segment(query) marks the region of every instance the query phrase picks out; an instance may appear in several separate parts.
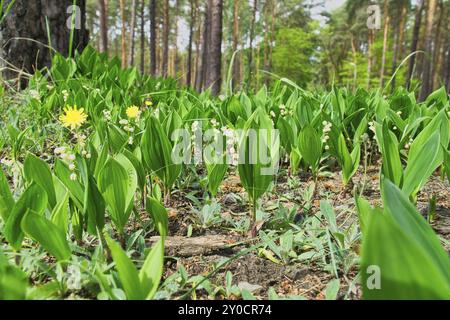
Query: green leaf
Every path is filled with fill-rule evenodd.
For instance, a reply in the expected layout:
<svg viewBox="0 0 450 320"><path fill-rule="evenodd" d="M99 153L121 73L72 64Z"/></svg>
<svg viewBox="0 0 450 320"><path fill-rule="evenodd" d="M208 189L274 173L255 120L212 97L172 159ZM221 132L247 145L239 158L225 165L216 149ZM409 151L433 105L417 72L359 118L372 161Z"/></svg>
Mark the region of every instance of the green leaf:
<svg viewBox="0 0 450 320"><path fill-rule="evenodd" d="M439 132L435 132L426 142L419 146L417 146L417 152L412 153L408 159L408 163L404 173L404 181L402 190L408 195L416 194L425 183L427 180L437 168L440 163L435 161L438 157L443 160L440 142L440 136Z"/></svg>
<svg viewBox="0 0 450 320"><path fill-rule="evenodd" d="M51 217L51 221L66 234L68 232L69 210L69 194L67 191L65 195L55 207L52 212Z"/></svg>
<svg viewBox="0 0 450 320"><path fill-rule="evenodd" d="M41 187L34 183L27 188L27 189L22 195L14 206L4 228L3 232L7 240L15 250L19 250L24 236L21 226L21 221L28 210L32 210L38 214L42 215L47 207L47 193Z"/></svg>
<svg viewBox="0 0 450 320"><path fill-rule="evenodd" d="M156 293L163 273L164 253L164 237L162 237L154 246L148 255L140 271L139 275L142 291L144 295L147 300L153 299L155 294Z"/></svg>
<svg viewBox="0 0 450 320"><path fill-rule="evenodd" d="M56 204L56 198L52 175L48 164L39 158L32 154L29 154L26 159L24 165L24 173L25 179L29 182L34 182L44 189L47 193L49 206L49 209L53 209Z"/></svg>
<svg viewBox="0 0 450 320"><path fill-rule="evenodd" d="M167 188L171 188L180 174L182 168L182 164L175 164L172 159L172 153L173 147L165 131L158 120L153 116L149 118L145 132L142 138L141 148L143 157L148 171L153 171L164 183Z"/></svg>
<svg viewBox="0 0 450 320"><path fill-rule="evenodd" d="M154 221L157 230L162 237L164 237L168 235L168 215L167 211L163 205L157 200L153 198L148 198L146 204L146 210L152 217Z"/></svg>
<svg viewBox="0 0 450 320"><path fill-rule="evenodd" d="M447 254L442 247L438 238L431 227L412 204L404 193L388 180L384 178L382 191L382 195L385 206L385 210L389 213L403 231L429 254L434 259L434 263L441 269L442 273L446 275L447 281L450 285L450 260Z"/></svg>
<svg viewBox="0 0 450 320"><path fill-rule="evenodd" d="M308 165L312 167L313 173L317 172L320 160L322 156L322 146L321 137L313 127L308 125L300 132L298 140L298 147L303 158Z"/></svg>
<svg viewBox="0 0 450 320"><path fill-rule="evenodd" d="M245 125L239 145L239 152L243 156L240 162L238 166L239 175L242 183L249 195L251 201L255 204L258 199L266 192L273 180L273 174L268 173L274 169L274 163L279 164L275 159L278 157L279 146L277 141L271 135L273 129L271 121L262 109L257 109L253 115L248 120ZM256 139L251 139L251 130L256 130ZM259 134L258 129L265 129L267 133L267 137L263 134ZM268 155L269 159L263 159L268 161L262 161L260 154Z"/></svg>
<svg viewBox="0 0 450 320"><path fill-rule="evenodd" d="M421 299L450 299L450 287L446 278L435 264L429 253L411 239L394 221L384 214L375 214L372 218L363 242L362 253L362 274L363 294L365 299L373 300L410 299L414 300ZM379 275L380 287L372 286ZM373 274L371 270L378 270L379 274Z"/></svg>
<svg viewBox="0 0 450 320"><path fill-rule="evenodd" d="M6 222L15 203L10 190L7 179L3 171L3 170L0 169L0 217Z"/></svg>
<svg viewBox="0 0 450 320"><path fill-rule="evenodd" d="M21 222L22 230L30 237L41 244L46 250L60 261L66 261L70 259L71 255L71 251L65 235L64 231L43 216L32 211L33 210L28 210Z"/></svg>
<svg viewBox="0 0 450 320"><path fill-rule="evenodd" d="M125 169L117 160L110 158L106 163L101 171L100 170L98 185L108 206L109 212L114 223L118 229L119 233L123 233L123 229L129 218L131 211L137 184L136 174L132 165L131 164ZM123 157L120 161L124 161Z"/></svg>
<svg viewBox="0 0 450 320"><path fill-rule="evenodd" d="M116 266L119 276L121 282L128 299L131 300L142 300L146 298L141 288L140 279L136 268L130 259L118 244L114 241L108 236L106 236L106 240L111 251L112 256Z"/></svg>
<svg viewBox="0 0 450 320"><path fill-rule="evenodd" d="M28 278L27 274L18 268L9 264L8 261L0 250L0 300L25 300L28 283Z"/></svg>

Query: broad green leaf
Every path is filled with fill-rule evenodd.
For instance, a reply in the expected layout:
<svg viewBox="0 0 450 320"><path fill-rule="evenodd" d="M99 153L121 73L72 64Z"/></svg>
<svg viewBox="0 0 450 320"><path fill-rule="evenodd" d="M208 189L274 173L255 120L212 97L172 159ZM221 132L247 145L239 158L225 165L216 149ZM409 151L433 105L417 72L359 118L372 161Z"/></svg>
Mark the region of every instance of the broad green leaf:
<svg viewBox="0 0 450 320"><path fill-rule="evenodd" d="M160 236L164 237L168 235L168 215L167 211L161 203L157 200L153 198L148 198L146 204L146 210L151 216L152 217L155 224L156 228L160 235Z"/></svg>
<svg viewBox="0 0 450 320"><path fill-rule="evenodd" d="M361 267L363 291L364 298L369 300L430 299L450 299L450 287L447 279L426 250L415 242L405 231L388 216L384 214L375 214L372 218L363 242L362 252L362 263Z"/></svg>
<svg viewBox="0 0 450 320"><path fill-rule="evenodd" d="M408 195L417 193L421 187L425 184L427 180L437 168L435 159L439 156L442 160L442 149L440 143L440 136L439 132L435 132L424 144L419 147L417 147L419 151L412 154L408 159L408 163L404 173L404 181L402 190Z"/></svg>
<svg viewBox="0 0 450 320"><path fill-rule="evenodd" d="M146 259L139 274L140 283L141 283L142 292L147 300L153 299L155 294L156 293L163 273L164 253L164 237L162 237L153 247Z"/></svg>
<svg viewBox="0 0 450 320"><path fill-rule="evenodd" d="M0 217L6 222L15 203L10 190L7 179L3 171L0 168Z"/></svg>
<svg viewBox="0 0 450 320"><path fill-rule="evenodd" d="M55 207L52 212L51 217L51 221L66 234L68 232L69 210L69 194L67 191L64 197L63 197Z"/></svg>
<svg viewBox="0 0 450 320"><path fill-rule="evenodd" d="M22 220L21 225L24 232L31 238L41 244L44 249L54 256L60 261L66 261L70 259L71 255L71 250L67 241L64 231L43 216L32 211L33 210L28 210Z"/></svg>
<svg viewBox="0 0 450 320"><path fill-rule="evenodd" d="M29 186L19 199L14 206L8 219L6 222L3 232L7 240L15 250L19 250L24 236L21 226L22 219L28 210L32 210L38 214L42 215L47 207L47 193L41 187L34 183Z"/></svg>
<svg viewBox="0 0 450 320"><path fill-rule="evenodd" d="M145 296L143 292L141 287L139 275L136 268L133 263L119 245L108 236L106 236L106 240L111 251L112 256L116 266L119 276L121 282L128 299L131 300L144 300Z"/></svg>
<svg viewBox="0 0 450 320"><path fill-rule="evenodd" d="M322 154L322 146L321 137L313 127L308 125L300 132L298 140L298 147L303 158L308 165L312 167L314 174L317 171Z"/></svg>
<svg viewBox="0 0 450 320"><path fill-rule="evenodd" d="M450 260L447 254L442 247L438 238L431 227L421 215L409 200L406 194L399 189L388 180L384 178L382 192L383 201L385 205L385 210L391 215L393 219L404 232L408 236L418 245L422 247L434 261L433 263L439 268L446 277L449 285L450 283Z"/></svg>
<svg viewBox="0 0 450 320"><path fill-rule="evenodd" d="M117 160L110 158L99 173L99 180L98 182L99 188L107 204L111 218L115 224L119 232L122 233L124 227L128 220L131 210L131 205L133 201L136 183L136 177L134 171L134 179L132 176Z"/></svg>
<svg viewBox="0 0 450 320"><path fill-rule="evenodd" d="M49 206L49 209L53 209L56 204L56 197L55 192L52 175L48 164L39 158L32 154L29 154L26 159L24 165L24 175L26 180L30 182L34 182L44 189L47 193Z"/></svg>

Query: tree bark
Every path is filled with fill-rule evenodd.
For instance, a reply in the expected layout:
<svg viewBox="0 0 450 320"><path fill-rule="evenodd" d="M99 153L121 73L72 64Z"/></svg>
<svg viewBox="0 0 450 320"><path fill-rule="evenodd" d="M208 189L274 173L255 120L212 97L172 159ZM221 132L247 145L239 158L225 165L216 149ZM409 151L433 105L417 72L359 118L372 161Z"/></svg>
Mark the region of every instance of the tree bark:
<svg viewBox="0 0 450 320"><path fill-rule="evenodd" d="M388 36L390 19L389 10L389 4L388 0L384 0L384 13L385 17L384 22L384 28L383 45L382 60L381 64L380 79L380 85L382 89L384 86L385 79L384 78L385 75L386 57L388 49Z"/></svg>
<svg viewBox="0 0 450 320"><path fill-rule="evenodd" d="M196 22L196 12L197 0L190 0L190 5L191 9L190 16L189 39L188 49L187 68L187 74L186 83L187 87L191 87L192 81L192 57L194 30L194 26Z"/></svg>
<svg viewBox="0 0 450 320"><path fill-rule="evenodd" d="M127 59L126 38L126 25L125 4L125 0L120 0L120 5L121 25L121 54L122 66L124 69L127 65Z"/></svg>
<svg viewBox="0 0 450 320"><path fill-rule="evenodd" d="M253 3L253 11L251 20L250 33L250 38L248 58L248 65L247 82L250 86L252 81L253 63L253 50L254 52L253 44L255 36L255 27L257 10L258 4L258 0L254 0Z"/></svg>
<svg viewBox="0 0 450 320"><path fill-rule="evenodd" d="M100 51L104 53L108 53L108 14L108 1L106 0L99 0L100 8Z"/></svg>
<svg viewBox="0 0 450 320"><path fill-rule="evenodd" d="M431 70L432 65L431 60L433 57L433 35L432 37L434 17L437 3L437 0L428 0L428 9L426 23L425 41L426 55L424 62L422 82L422 86L419 98L419 101L424 101L431 92Z"/></svg>
<svg viewBox="0 0 450 320"><path fill-rule="evenodd" d="M156 29L157 31L156 20L156 15L157 7L156 0L150 0L150 67L150 73L152 76L156 76L157 74L156 48L157 42Z"/></svg>
<svg viewBox="0 0 450 320"><path fill-rule="evenodd" d="M210 41L211 17L211 0L207 0L205 4L205 15L203 28L202 45L202 58L200 71L199 86L198 91L202 91L205 87L206 83L206 79L208 71L208 62L209 46L211 45Z"/></svg>
<svg viewBox="0 0 450 320"><path fill-rule="evenodd" d="M140 43L141 47L140 51L140 68L141 74L145 74L145 0L141 0L140 17L141 24L140 27Z"/></svg>
<svg viewBox="0 0 450 320"><path fill-rule="evenodd" d="M239 7L240 1L238 0L234 0L233 13L233 55L237 52L238 48L239 38ZM233 75L232 86L234 90L237 87L240 82L240 61L239 56L240 55L236 54L234 61L233 68Z"/></svg>
<svg viewBox="0 0 450 320"><path fill-rule="evenodd" d="M47 36L46 17L48 21L51 37L51 47L64 56L69 56L71 25L73 16L77 11L72 11L73 1L69 0L54 1L44 0L27 1L23 0L16 0L11 10L0 26L0 32L2 39L0 56L6 61L3 77L7 80L17 80L22 88L26 86L27 80L19 77L23 72L31 74L36 70L51 66L52 54L48 48L49 40ZM89 34L86 28L86 0L78 0L77 4L80 15L75 17L75 22L79 28L74 28L73 50L83 51L88 42ZM4 7L8 6L11 0L5 0Z"/></svg>
<svg viewBox="0 0 450 320"><path fill-rule="evenodd" d="M394 75L398 66L398 59L401 59L403 54L403 48L404 34L405 24L407 17L407 7L406 3L402 2L400 9L400 22L397 28L395 35L394 53L393 60L392 70L393 78L391 85L392 92L395 90L396 84L396 76Z"/></svg>
<svg viewBox="0 0 450 320"><path fill-rule="evenodd" d="M209 0L210 4L209 8L211 13L210 12L211 21L210 25L211 29L209 42L208 49L208 70L206 78L206 88L211 88L211 94L216 96L220 93L221 87L221 78L222 40L223 0Z"/></svg>
<svg viewBox="0 0 450 320"><path fill-rule="evenodd" d="M169 0L165 0L164 2L163 11L163 48L162 69L162 73L163 77L168 77L169 54L169 42L170 26L170 22L169 13L170 7Z"/></svg>
<svg viewBox="0 0 450 320"><path fill-rule="evenodd" d="M137 0L132 0L131 22L130 41L130 47L129 60L129 64L130 66L134 66L135 54L135 31L136 27L137 7Z"/></svg>
<svg viewBox="0 0 450 320"><path fill-rule="evenodd" d="M422 16L424 8L425 0L420 0L416 10L415 21L413 29L413 33L412 37L410 54L417 51L420 33L420 30L422 22ZM406 87L409 91L410 89L413 75L416 61L416 55L414 54L410 59L407 77L406 82Z"/></svg>

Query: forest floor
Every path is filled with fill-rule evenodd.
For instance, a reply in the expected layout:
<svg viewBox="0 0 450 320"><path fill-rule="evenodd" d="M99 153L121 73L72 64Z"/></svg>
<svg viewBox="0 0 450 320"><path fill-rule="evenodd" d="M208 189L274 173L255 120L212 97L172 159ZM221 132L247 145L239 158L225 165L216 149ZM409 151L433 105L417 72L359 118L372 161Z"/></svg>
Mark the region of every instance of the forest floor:
<svg viewBox="0 0 450 320"><path fill-rule="evenodd" d="M166 256L175 257L167 262L164 278L167 278L179 270L180 266L184 267L190 277L201 275L206 276L221 262L232 257L254 245L249 239L249 235L220 225L204 228L195 228L191 235L187 237L190 225L197 220L192 203L180 194L174 199L170 210L169 227L172 242L166 250ZM273 288L280 297L299 296L309 299L324 300L327 285L333 278L333 274L318 260L311 259L300 263L296 262L275 263L255 250L232 261L215 273L210 281L217 285L224 285L227 271L232 273L234 283L249 290L257 298L267 299L269 288ZM318 180L316 192L311 199L311 204L306 213L299 209L298 218L304 219L303 215L313 216L320 212L320 200L326 199L335 209L339 228L345 233L351 228L357 225L358 216L356 212L354 199L350 192L344 192L340 173L337 172ZM435 173L417 197L417 206L426 219L430 196L435 194L437 202L436 215L431 227L443 238L445 249L450 251L450 185ZM245 198L245 191L241 185L237 175L230 175L223 184L218 200L221 205L221 215L224 220L238 220L248 216L249 208L239 200ZM286 208L294 207L303 191L313 184L310 177L302 175L293 186L286 176L279 179L274 191L263 200L263 211L270 213L279 202ZM358 185L365 184L363 196L373 205L381 206L381 197L379 187L379 166L370 166L365 174L359 172L354 178L354 183ZM346 271L344 266L340 267L339 274L343 278L337 298L360 299L362 292L357 284L358 266L355 262ZM359 257L359 241L347 248ZM208 299L207 293L200 290L197 294L197 299ZM214 298L234 298L220 295ZM143 214L143 219L148 219L148 215Z"/></svg>

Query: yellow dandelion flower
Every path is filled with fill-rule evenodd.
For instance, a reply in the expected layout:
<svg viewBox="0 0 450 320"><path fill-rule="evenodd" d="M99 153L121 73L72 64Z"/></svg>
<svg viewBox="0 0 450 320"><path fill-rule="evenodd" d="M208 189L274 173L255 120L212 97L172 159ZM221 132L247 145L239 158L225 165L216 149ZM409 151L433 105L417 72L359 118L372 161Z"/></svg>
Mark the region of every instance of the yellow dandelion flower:
<svg viewBox="0 0 450 320"><path fill-rule="evenodd" d="M139 117L141 113L141 112L137 106L130 106L126 111L127 117L131 119L134 119Z"/></svg>
<svg viewBox="0 0 450 320"><path fill-rule="evenodd" d="M65 127L69 127L73 130L79 127L85 123L87 119L87 115L84 113L84 109L83 108L77 109L77 105L73 107L68 107L64 109L64 114L60 116L60 120Z"/></svg>
<svg viewBox="0 0 450 320"><path fill-rule="evenodd" d="M145 105L148 107L152 107L153 106L153 102L149 99L145 100Z"/></svg>

